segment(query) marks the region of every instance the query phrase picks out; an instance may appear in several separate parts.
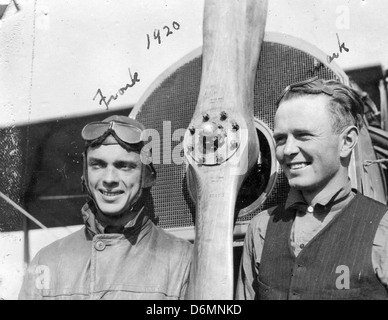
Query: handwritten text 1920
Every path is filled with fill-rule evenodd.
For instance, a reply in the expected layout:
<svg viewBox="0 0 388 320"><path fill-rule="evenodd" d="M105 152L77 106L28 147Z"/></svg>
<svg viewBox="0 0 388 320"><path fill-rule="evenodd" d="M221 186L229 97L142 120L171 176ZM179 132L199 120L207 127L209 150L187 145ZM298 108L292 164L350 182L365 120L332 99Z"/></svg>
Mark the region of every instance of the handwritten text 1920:
<svg viewBox="0 0 388 320"><path fill-rule="evenodd" d="M159 45L162 42L160 29L156 29L154 30L153 39L158 41L157 42ZM169 26L165 25L162 30L166 30L166 37L167 37L174 33L173 32ZM174 21L172 23L172 28L176 30L178 30L180 29L180 25L178 22ZM150 36L151 35L147 34L147 48L149 51L151 43L151 41Z"/></svg>

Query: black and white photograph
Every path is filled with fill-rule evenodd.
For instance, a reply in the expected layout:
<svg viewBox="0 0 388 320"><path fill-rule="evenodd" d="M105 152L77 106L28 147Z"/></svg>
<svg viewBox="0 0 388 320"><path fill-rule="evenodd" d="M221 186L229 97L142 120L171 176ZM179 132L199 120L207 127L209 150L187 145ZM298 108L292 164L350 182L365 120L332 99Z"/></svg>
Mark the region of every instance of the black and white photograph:
<svg viewBox="0 0 388 320"><path fill-rule="evenodd" d="M0 0L0 300L153 300L139 310L144 316L165 315L172 317L249 314L245 300L388 300L388 25L386 21L388 2L381 0L59 0ZM160 300L190 300L190 304L176 302L165 307ZM229 301L203 304L200 300Z"/></svg>

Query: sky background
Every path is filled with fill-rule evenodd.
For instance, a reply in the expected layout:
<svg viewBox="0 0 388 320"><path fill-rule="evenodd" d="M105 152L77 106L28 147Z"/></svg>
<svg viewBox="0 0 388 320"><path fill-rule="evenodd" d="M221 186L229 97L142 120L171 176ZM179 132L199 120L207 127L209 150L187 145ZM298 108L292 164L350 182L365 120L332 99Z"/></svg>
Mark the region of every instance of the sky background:
<svg viewBox="0 0 388 320"><path fill-rule="evenodd" d="M50 119L66 118L105 111L107 107L99 104L99 98L93 99L99 89L108 97L130 82L129 68L132 75L137 71L140 81L109 104L109 109L122 108L135 104L158 76L184 56L202 45L203 0L81 0L18 0L20 11L10 9L0 23L0 127L35 122ZM380 0L269 0L269 5L266 31L285 33L308 41L329 55L338 51L337 34L349 50L334 61L345 69L380 64L386 69L388 65L388 50L386 14L388 10L388 1ZM154 29L161 30L161 45L153 39ZM173 33L166 37L166 25ZM147 33L151 37L148 49ZM10 1L0 0L0 4Z"/></svg>

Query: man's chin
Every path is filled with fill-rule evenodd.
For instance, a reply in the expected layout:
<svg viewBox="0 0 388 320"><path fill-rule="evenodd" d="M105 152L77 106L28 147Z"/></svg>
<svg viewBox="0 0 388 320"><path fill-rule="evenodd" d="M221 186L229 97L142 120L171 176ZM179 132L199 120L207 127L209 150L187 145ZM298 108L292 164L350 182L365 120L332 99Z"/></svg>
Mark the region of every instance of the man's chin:
<svg viewBox="0 0 388 320"><path fill-rule="evenodd" d="M99 211L105 216L111 218L121 217L124 212L125 212L125 208L121 207L115 207L103 205L99 205Z"/></svg>
<svg viewBox="0 0 388 320"><path fill-rule="evenodd" d="M301 181L297 181L289 180L289 186L297 190L304 191L302 190L309 189L311 187L308 183Z"/></svg>

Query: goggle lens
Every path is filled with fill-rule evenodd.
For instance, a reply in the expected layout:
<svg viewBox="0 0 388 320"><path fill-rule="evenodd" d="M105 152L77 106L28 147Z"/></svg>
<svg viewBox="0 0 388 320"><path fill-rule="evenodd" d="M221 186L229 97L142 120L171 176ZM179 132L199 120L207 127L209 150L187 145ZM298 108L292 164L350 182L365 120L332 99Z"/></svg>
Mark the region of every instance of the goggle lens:
<svg viewBox="0 0 388 320"><path fill-rule="evenodd" d="M82 138L87 141L92 141L97 139L101 137L109 130L114 131L118 138L125 142L129 144L136 144L142 141L142 130L132 125L112 121L110 122L93 122L88 124L83 128L82 133Z"/></svg>

